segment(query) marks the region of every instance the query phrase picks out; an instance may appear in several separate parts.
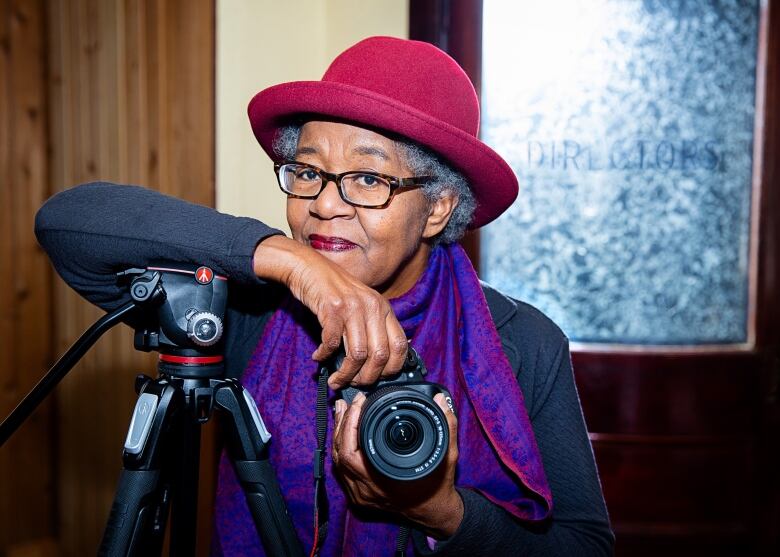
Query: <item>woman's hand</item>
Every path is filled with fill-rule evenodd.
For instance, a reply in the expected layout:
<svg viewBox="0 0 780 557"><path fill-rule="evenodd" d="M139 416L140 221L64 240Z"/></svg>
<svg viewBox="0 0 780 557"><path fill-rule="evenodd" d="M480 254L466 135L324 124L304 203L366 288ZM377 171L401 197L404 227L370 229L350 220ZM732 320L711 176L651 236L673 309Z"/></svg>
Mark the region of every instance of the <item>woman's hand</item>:
<svg viewBox="0 0 780 557"><path fill-rule="evenodd" d="M444 462L430 475L418 480L403 482L389 479L375 471L367 461L358 445L358 429L359 417L366 397L360 392L350 406L343 400L336 401L336 413L332 452L334 467L350 500L355 505L377 509L399 515L416 524L428 535L437 539L445 539L455 533L463 517L463 502L454 485L456 465L458 459L457 436L457 419L447 405L442 394L437 394L434 399L446 416L450 435L450 445Z"/></svg>
<svg viewBox="0 0 780 557"><path fill-rule="evenodd" d="M258 277L274 280L287 286L293 295L315 314L322 328L321 343L312 356L315 360L323 361L336 351L343 340L345 346L346 356L340 369L329 377L329 387L336 389L350 384L369 385L375 383L381 375L392 375L400 370L405 359L408 345L406 337L387 300L337 265L310 248L283 236L272 236L259 243L255 251L254 270Z"/></svg>

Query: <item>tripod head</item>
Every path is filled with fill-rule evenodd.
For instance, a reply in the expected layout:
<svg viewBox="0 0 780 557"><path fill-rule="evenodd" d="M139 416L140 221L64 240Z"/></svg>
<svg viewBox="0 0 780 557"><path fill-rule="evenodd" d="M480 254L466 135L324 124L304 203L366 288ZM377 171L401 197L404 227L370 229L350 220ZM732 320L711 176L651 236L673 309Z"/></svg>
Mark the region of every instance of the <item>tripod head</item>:
<svg viewBox="0 0 780 557"><path fill-rule="evenodd" d="M223 376L224 370L221 342L228 287L227 279L216 274L209 267L181 264L172 264L129 269L117 274L119 282L128 284L132 300L102 317L94 324L70 347L9 416L0 425L0 447L106 331L123 321L135 324L135 348L144 351L156 350L160 352L159 371L169 376L187 379L209 379Z"/></svg>
<svg viewBox="0 0 780 557"><path fill-rule="evenodd" d="M160 351L160 371L170 375L183 375L191 378L197 367L199 376L217 376L222 370L222 337L224 329L223 323L228 291L227 278L214 273L209 267L180 264L159 264L143 268L132 268L118 274L119 283L128 283L131 297L140 310L136 318L134 345L138 351Z"/></svg>

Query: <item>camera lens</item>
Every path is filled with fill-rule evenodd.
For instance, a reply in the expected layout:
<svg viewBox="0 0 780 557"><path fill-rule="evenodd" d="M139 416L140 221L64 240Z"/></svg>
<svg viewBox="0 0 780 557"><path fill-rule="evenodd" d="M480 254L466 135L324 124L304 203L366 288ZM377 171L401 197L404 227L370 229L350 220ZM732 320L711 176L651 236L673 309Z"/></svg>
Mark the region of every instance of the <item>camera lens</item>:
<svg viewBox="0 0 780 557"><path fill-rule="evenodd" d="M375 469L387 477L398 480L414 480L430 474L444 459L449 441L449 433L445 416L436 403L428 396L412 388L403 386L388 386L377 390L368 395L360 418L359 433L361 446L368 460Z"/></svg>
<svg viewBox="0 0 780 557"><path fill-rule="evenodd" d="M414 419L398 416L394 416L395 421L387 428L386 433L387 437L386 442L388 446L398 454L408 454L412 453L418 448L422 441L419 428Z"/></svg>

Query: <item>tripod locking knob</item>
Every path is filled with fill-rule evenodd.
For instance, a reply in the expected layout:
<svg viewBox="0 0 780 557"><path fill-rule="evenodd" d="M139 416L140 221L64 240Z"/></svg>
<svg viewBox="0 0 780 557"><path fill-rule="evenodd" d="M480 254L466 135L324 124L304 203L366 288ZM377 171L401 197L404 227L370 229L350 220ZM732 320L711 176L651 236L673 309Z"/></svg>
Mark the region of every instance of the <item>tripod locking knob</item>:
<svg viewBox="0 0 780 557"><path fill-rule="evenodd" d="M187 314L187 335L190 340L199 346L211 346L215 344L220 340L223 333L223 324L221 319L216 315L210 312L204 311L190 310Z"/></svg>
<svg viewBox="0 0 780 557"><path fill-rule="evenodd" d="M134 278L131 284L130 291L131 296L134 302L141 304L164 300L165 298L165 293L160 284L161 274L157 272L150 273L146 272ZM124 272L124 276L132 276L131 273L139 271L138 269L131 269Z"/></svg>

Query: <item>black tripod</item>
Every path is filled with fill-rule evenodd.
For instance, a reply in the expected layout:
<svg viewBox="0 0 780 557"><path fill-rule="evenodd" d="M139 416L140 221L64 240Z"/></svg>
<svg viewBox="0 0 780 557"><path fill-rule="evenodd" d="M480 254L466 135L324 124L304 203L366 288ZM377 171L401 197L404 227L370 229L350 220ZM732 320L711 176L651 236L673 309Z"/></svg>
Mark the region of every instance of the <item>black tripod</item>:
<svg viewBox="0 0 780 557"><path fill-rule="evenodd" d="M216 348L222 335L222 316L225 308L227 283L204 266L193 271L178 266L130 270L121 274L125 279L132 278L130 291L133 301L100 319L71 347L0 426L0 447L103 333L122 320L140 321L144 325L136 329L135 344L139 350L160 350L157 380L141 375L135 380L138 397L125 443L121 476L98 555L117 556L160 555L170 506L171 510L171 556L194 555L196 544L197 497L201 425L211 418L215 410L222 413L226 445L266 553L275 557L305 555L289 516L274 472L268 459L269 434L253 400L237 381L225 378L223 358Z"/></svg>

